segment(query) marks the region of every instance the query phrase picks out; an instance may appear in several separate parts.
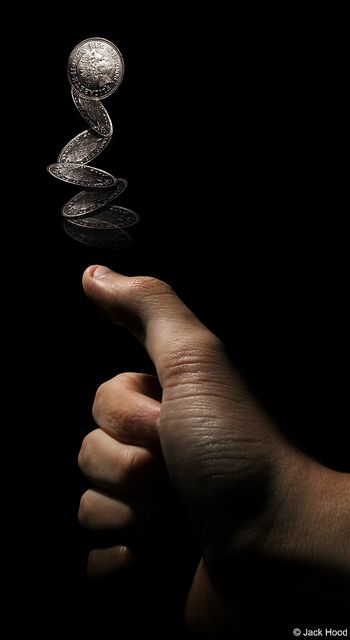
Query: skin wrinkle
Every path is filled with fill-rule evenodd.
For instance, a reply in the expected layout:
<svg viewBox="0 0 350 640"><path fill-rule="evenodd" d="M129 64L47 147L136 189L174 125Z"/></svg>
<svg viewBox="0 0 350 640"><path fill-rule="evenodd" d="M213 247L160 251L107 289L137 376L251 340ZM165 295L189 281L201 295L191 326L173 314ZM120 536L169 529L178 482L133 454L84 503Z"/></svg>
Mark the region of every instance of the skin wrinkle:
<svg viewBox="0 0 350 640"><path fill-rule="evenodd" d="M244 391L244 389L238 391L232 392L232 382L227 383L227 376L225 384L216 378L212 379L206 375L205 371L201 371L200 373L192 372L186 375L181 375L181 381L177 382L176 378L168 383L165 389L166 393L162 399L182 399L185 392L189 394L197 394L205 399L208 394L213 394L220 400L226 403L230 403L230 409L235 403L235 411L239 411L241 407L249 412L255 409L255 403Z"/></svg>
<svg viewBox="0 0 350 640"><path fill-rule="evenodd" d="M227 375L225 379L219 375L218 368L212 369L197 361L187 365L182 362L178 362L173 366L171 375L167 374L166 377L166 388L169 389L175 386L182 388L188 384L195 383L203 386L203 390L210 387L210 385L214 385L218 388L222 386L221 393L226 389L229 396L233 397L232 382L227 380ZM246 402L247 396L242 391L241 397L237 388L234 393L234 395L238 402L243 397Z"/></svg>
<svg viewBox="0 0 350 640"><path fill-rule="evenodd" d="M203 366L210 374L219 373L225 365L225 358L216 354L214 346L209 345L208 334L211 342L214 337L206 331L204 340L200 340L196 334L190 340L187 336L186 342L183 341L179 342L177 338L168 336L169 342L169 354L166 360L165 367L165 371L168 371L170 379L175 374L178 368L184 369L183 373L187 374L190 368L194 366L199 374Z"/></svg>
<svg viewBox="0 0 350 640"><path fill-rule="evenodd" d="M251 455L233 450L231 455L226 456L223 448L214 450L206 440L204 447L198 438L198 445L190 457L183 453L177 453L176 450L172 450L172 445L170 441L167 445L168 449L166 453L172 457L174 463L170 466L170 470L177 467L177 462L181 461L182 472L185 478L192 475L193 479L196 478L196 482L205 482L208 490L212 482L213 474L213 469L220 469L221 475L227 479L229 486L237 482L240 473L244 483L248 477L252 477L258 473L258 469L261 465L262 453L255 448ZM238 471L233 473L232 466L233 460ZM255 470L253 471L252 462L256 458ZM191 487L187 487L186 493L191 493ZM194 459L196 463L194 468L193 465ZM263 466L266 467L266 460Z"/></svg>
<svg viewBox="0 0 350 640"><path fill-rule="evenodd" d="M111 381L111 385L102 387L98 391L93 407L93 415L96 422L100 427L117 436L122 441L133 444L143 444L148 443L151 437L153 441L153 446L158 447L157 438L154 437L154 420L158 420L160 411L160 403L156 400L148 397L144 402L142 393L134 391L131 386L128 398L128 403L124 401L118 389L125 379L117 376ZM132 434L135 442L127 436L132 426ZM128 379L129 385L136 382ZM138 427L143 424L142 432ZM153 383L153 392L155 386Z"/></svg>
<svg viewBox="0 0 350 640"><path fill-rule="evenodd" d="M194 398L198 397L200 399L204 402L207 402L206 398L213 398L217 400L224 401L229 399L222 394L222 389L215 391L211 385L211 390L205 393L206 399L203 398L203 391L200 387L200 383L193 385L187 384L185 385L186 389L183 388L179 389L177 385L175 394L169 394L169 386L166 390L166 395L164 399L167 401L180 400L188 398ZM196 390L193 389L194 385Z"/></svg>
<svg viewBox="0 0 350 640"><path fill-rule="evenodd" d="M249 419L246 424L239 416L232 420L232 414L231 419L232 423L228 427L224 416L221 416L219 421L216 412L205 413L203 408L194 406L192 402L189 408L181 406L177 407L172 406L168 407L165 402L164 408L161 415L166 417L167 423L167 430L178 429L177 425L185 417L191 417L191 429L197 429L199 434L202 432L206 434L206 438L217 438L219 431L221 441L236 442L237 444L251 441L252 445L257 446L258 442L273 447L276 440L267 429L261 428L256 437L252 435L249 438ZM202 440L204 435L201 435Z"/></svg>

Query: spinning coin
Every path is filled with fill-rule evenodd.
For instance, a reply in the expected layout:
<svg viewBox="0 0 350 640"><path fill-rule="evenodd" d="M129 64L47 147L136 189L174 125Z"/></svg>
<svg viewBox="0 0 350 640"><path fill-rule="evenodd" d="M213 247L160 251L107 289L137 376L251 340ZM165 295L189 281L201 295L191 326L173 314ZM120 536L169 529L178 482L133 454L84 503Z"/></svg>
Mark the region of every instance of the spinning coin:
<svg viewBox="0 0 350 640"><path fill-rule="evenodd" d="M101 153L110 141L110 137L99 136L95 131L87 130L79 134L68 143L61 151L58 158L58 163L65 163L65 162L81 164L87 164Z"/></svg>
<svg viewBox="0 0 350 640"><path fill-rule="evenodd" d="M93 191L81 191L68 201L64 206L62 210L62 216L69 218L73 218L87 215L104 207L115 199L124 191L127 186L127 181L124 179L118 179L113 190Z"/></svg>
<svg viewBox="0 0 350 640"><path fill-rule="evenodd" d="M64 163L56 163L48 166L48 170L53 176L63 181L85 187L96 188L104 188L113 186L118 181L115 177L108 173L100 169L94 167L73 163L68 162Z"/></svg>
<svg viewBox="0 0 350 640"><path fill-rule="evenodd" d="M69 57L68 66L68 76L73 87L82 95L89 98L97 98L102 99L112 94L118 87L122 81L124 70L124 65L121 53L117 47L109 41L102 38L91 38L81 42L74 48Z"/></svg>
<svg viewBox="0 0 350 640"><path fill-rule="evenodd" d="M106 109L98 99L89 99L82 96L72 88L72 96L74 104L82 116L90 127L99 134L105 137L110 137L113 133L113 126L109 115Z"/></svg>

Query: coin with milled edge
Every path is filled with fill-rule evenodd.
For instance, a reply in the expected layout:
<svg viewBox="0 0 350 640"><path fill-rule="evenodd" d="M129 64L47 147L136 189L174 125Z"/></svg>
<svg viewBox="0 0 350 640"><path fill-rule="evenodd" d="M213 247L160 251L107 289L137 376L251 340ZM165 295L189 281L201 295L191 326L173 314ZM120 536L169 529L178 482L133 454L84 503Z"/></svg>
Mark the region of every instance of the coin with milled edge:
<svg viewBox="0 0 350 640"><path fill-rule="evenodd" d="M139 222L139 215L127 208L111 205L110 207L99 211L90 217L79 218L76 220L72 220L72 224L82 227L94 229L118 229L127 228L136 224Z"/></svg>
<svg viewBox="0 0 350 640"><path fill-rule="evenodd" d="M91 130L85 130L67 143L60 153L57 162L60 163L66 163L85 164L89 162L99 155L109 143L111 138L104 137Z"/></svg>
<svg viewBox="0 0 350 640"><path fill-rule="evenodd" d="M62 209L62 216L69 218L74 218L87 215L104 207L120 195L125 189L128 183L126 179L120 178L116 182L115 186L112 190L94 191L81 191L70 199L64 206Z"/></svg>
<svg viewBox="0 0 350 640"><path fill-rule="evenodd" d="M109 114L99 99L89 99L79 95L72 87L72 97L75 105L79 112L91 128L103 137L110 137L113 133L113 126Z"/></svg>
<svg viewBox="0 0 350 640"><path fill-rule="evenodd" d="M117 179L109 173L94 167L84 165L69 163L56 163L49 165L48 169L49 173L55 177L63 181L80 186L92 188L105 188L115 186Z"/></svg>
<svg viewBox="0 0 350 640"><path fill-rule="evenodd" d="M73 87L82 95L86 97L102 99L112 94L118 87L122 81L124 70L124 64L122 56L118 48L111 42L103 38L94 37L85 40L80 43L74 48L69 57L68 64L68 73L69 79Z"/></svg>
<svg viewBox="0 0 350 640"><path fill-rule="evenodd" d="M76 240L86 245L104 249L116 249L121 250L126 249L131 245L132 241L130 235L122 229L113 229L115 230L84 228L72 223L69 219L63 222L63 227L66 233L75 240Z"/></svg>

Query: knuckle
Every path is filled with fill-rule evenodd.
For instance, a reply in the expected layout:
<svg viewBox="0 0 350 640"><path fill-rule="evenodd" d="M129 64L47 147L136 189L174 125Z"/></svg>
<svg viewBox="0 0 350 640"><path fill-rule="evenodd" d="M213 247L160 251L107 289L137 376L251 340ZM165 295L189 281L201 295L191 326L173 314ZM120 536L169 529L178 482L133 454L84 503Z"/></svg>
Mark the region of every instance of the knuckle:
<svg viewBox="0 0 350 640"><path fill-rule="evenodd" d="M124 372L101 384L96 391L92 409L93 416L96 422L108 412L112 403L112 411L118 413L121 404L119 401L122 394L125 393L125 387L130 378L128 373Z"/></svg>
<svg viewBox="0 0 350 640"><path fill-rule="evenodd" d="M98 412L101 406L103 406L105 397L106 397L107 386L108 382L105 382L100 385L96 391L92 410L94 418L97 411Z"/></svg>
<svg viewBox="0 0 350 640"><path fill-rule="evenodd" d="M130 447L127 446L122 449L121 458L119 462L120 476L123 484L127 483L133 475L135 471L138 467L137 455L135 453Z"/></svg>
<svg viewBox="0 0 350 640"><path fill-rule="evenodd" d="M78 520L81 525L87 528L91 527L93 517L94 509L94 502L92 498L92 494L90 490L88 490L81 496L78 514Z"/></svg>
<svg viewBox="0 0 350 640"><path fill-rule="evenodd" d="M132 484L145 477L146 476L152 462L150 454L146 450L140 451L135 451L133 447L125 446L122 451L119 461L119 466L120 482L122 486Z"/></svg>
<svg viewBox="0 0 350 640"><path fill-rule="evenodd" d="M86 435L83 440L81 446L78 456L78 465L82 471L86 471L90 468L95 446L96 430Z"/></svg>
<svg viewBox="0 0 350 640"><path fill-rule="evenodd" d="M131 286L135 294L146 295L148 296L154 294L156 295L166 293L172 293L172 289L170 285L156 278L149 276L140 276L133 278Z"/></svg>
<svg viewBox="0 0 350 640"><path fill-rule="evenodd" d="M106 406L106 414L111 417L113 421L117 425L121 424L125 424L128 420L130 412L130 408L127 401L127 398L121 394L115 393L113 396L112 400L109 404L108 409Z"/></svg>
<svg viewBox="0 0 350 640"><path fill-rule="evenodd" d="M95 404L103 404L104 399L106 396L108 382L103 382L97 389L95 394L94 405L95 407Z"/></svg>
<svg viewBox="0 0 350 640"><path fill-rule="evenodd" d="M224 346L218 337L204 327L189 333L178 342L175 349L169 354L164 366L164 370L170 385L177 384L175 385L212 378L213 374L226 363L225 351Z"/></svg>
<svg viewBox="0 0 350 640"><path fill-rule="evenodd" d="M138 454L130 447L124 447L124 462L125 474L129 475L138 470L140 466L141 456L139 452Z"/></svg>
<svg viewBox="0 0 350 640"><path fill-rule="evenodd" d="M134 416L130 412L129 407L119 401L115 400L104 413L103 420L100 415L100 423L115 440L123 442L128 436L133 427L133 424L135 420Z"/></svg>
<svg viewBox="0 0 350 640"><path fill-rule="evenodd" d="M176 343L173 355L173 359L178 362L196 361L197 360L209 363L212 359L223 351L224 347L220 339L204 327L200 327L181 337L181 339Z"/></svg>

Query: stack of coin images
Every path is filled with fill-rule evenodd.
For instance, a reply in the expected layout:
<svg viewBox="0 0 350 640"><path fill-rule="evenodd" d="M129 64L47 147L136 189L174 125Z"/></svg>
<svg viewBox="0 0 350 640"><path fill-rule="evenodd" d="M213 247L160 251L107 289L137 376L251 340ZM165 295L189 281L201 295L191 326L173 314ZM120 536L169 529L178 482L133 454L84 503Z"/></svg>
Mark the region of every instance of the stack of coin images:
<svg viewBox="0 0 350 640"><path fill-rule="evenodd" d="M115 177L111 174L88 164L103 151L110 142L113 132L113 127L109 114L101 101L116 91L122 81L124 70L123 58L118 48L111 42L103 38L95 37L83 41L74 48L69 57L68 66L68 77L72 87L72 96L74 104L89 127L69 141L59 154L57 162L48 166L48 172L60 180L84 188L63 206L62 213L65 219L64 229L73 238L88 245L104 248L125 248L130 245L131 239L125 229L136 224L139 220L138 214L124 207L115 205L116 198L127 188L127 180Z"/></svg>

